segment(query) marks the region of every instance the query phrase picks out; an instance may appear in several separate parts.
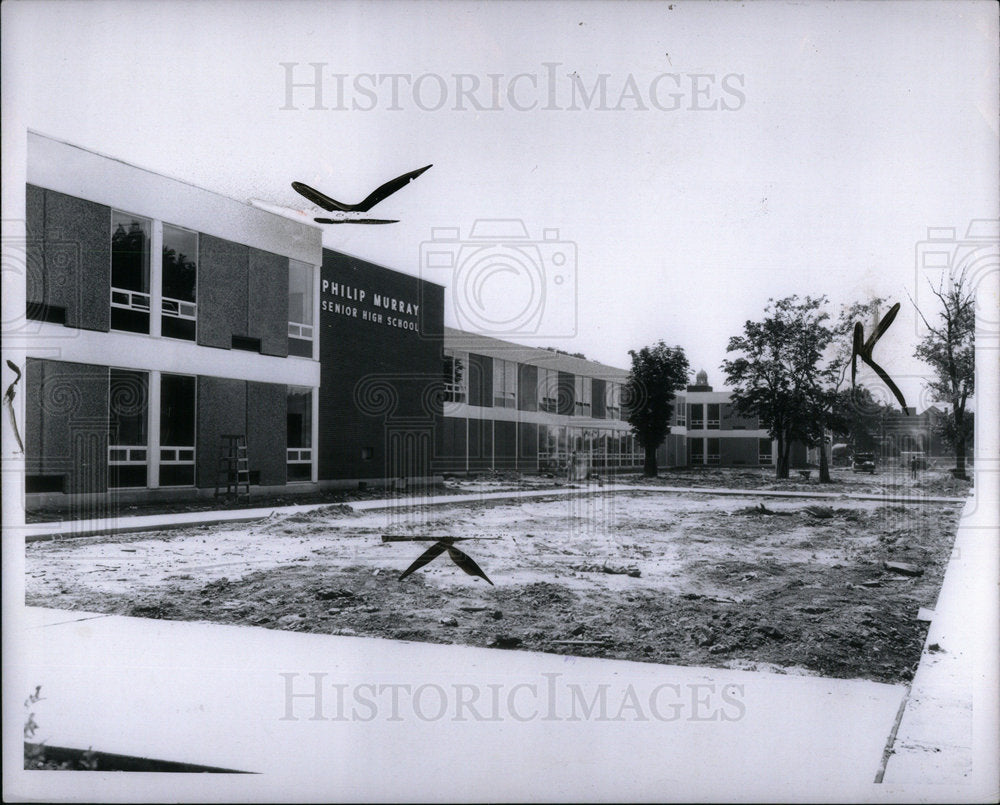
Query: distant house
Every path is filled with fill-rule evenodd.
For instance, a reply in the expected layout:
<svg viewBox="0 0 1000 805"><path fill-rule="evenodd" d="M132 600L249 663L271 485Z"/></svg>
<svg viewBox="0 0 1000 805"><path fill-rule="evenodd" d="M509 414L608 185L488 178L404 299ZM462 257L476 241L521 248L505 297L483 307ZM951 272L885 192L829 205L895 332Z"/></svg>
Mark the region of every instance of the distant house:
<svg viewBox="0 0 1000 805"><path fill-rule="evenodd" d="M702 370L697 373L694 384L687 386L686 391L678 395L675 405L675 414L671 429L672 433L681 432L685 435L686 461L668 462L664 449L661 463L667 466L673 465L738 467L773 466L776 462L775 446L766 428L762 427L757 417L742 417L731 400L731 392L726 390L715 391L708 381L707 373ZM806 462L805 446L794 444L790 458L791 467L803 466Z"/></svg>
<svg viewBox="0 0 1000 805"><path fill-rule="evenodd" d="M954 449L945 442L941 435L941 429L948 412L945 407L931 406L918 415L913 407L907 409L907 413L895 411L886 414L881 421L877 438L880 446L880 455L884 460L898 458L901 452L923 452L929 457L943 457L954 456ZM972 457L973 443L970 436L966 449L968 459Z"/></svg>

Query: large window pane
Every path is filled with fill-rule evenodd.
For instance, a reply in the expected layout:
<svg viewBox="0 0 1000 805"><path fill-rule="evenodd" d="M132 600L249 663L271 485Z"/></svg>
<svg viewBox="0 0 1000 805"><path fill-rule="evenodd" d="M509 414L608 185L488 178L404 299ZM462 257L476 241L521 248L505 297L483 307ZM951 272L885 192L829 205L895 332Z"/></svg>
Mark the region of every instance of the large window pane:
<svg viewBox="0 0 1000 805"><path fill-rule="evenodd" d="M468 357L467 353L445 350L444 355L444 401L462 403L467 401L468 385L466 368L468 363Z"/></svg>
<svg viewBox="0 0 1000 805"><path fill-rule="evenodd" d="M289 387L287 399L287 476L289 481L304 480L312 480L312 393L310 388Z"/></svg>
<svg viewBox="0 0 1000 805"><path fill-rule="evenodd" d="M580 416L591 416L592 401L592 380L588 377L576 376L574 382L574 387L575 415Z"/></svg>
<svg viewBox="0 0 1000 805"><path fill-rule="evenodd" d="M499 407L515 408L517 401L517 363L500 359L493 359L493 382L494 406Z"/></svg>
<svg viewBox="0 0 1000 805"><path fill-rule="evenodd" d="M313 266L291 259L289 269L289 321L311 325L313 321Z"/></svg>
<svg viewBox="0 0 1000 805"><path fill-rule="evenodd" d="M149 271L151 220L118 211L112 211L112 285L116 288L149 293Z"/></svg>
<svg viewBox="0 0 1000 805"><path fill-rule="evenodd" d="M151 220L118 211L112 210L111 257L111 329L143 333L149 333L150 297L150 244Z"/></svg>
<svg viewBox="0 0 1000 805"><path fill-rule="evenodd" d="M109 443L116 445L146 445L148 436L147 418L148 410L148 377L146 373L127 370L110 369L110 424Z"/></svg>
<svg viewBox="0 0 1000 805"><path fill-rule="evenodd" d="M145 487L147 483L148 447L148 376L145 372L111 369L109 384L109 487Z"/></svg>
<svg viewBox="0 0 1000 805"><path fill-rule="evenodd" d="M553 413L557 412L559 392L558 377L558 371L540 367L538 370L538 390L539 410Z"/></svg>
<svg viewBox="0 0 1000 805"><path fill-rule="evenodd" d="M196 379L192 376L187 376L164 374L161 378L160 445L181 446L195 446L195 397Z"/></svg>
<svg viewBox="0 0 1000 805"><path fill-rule="evenodd" d="M191 302L196 302L198 238L197 233L167 224L163 224L163 245L162 249L163 267L162 289L164 297Z"/></svg>
<svg viewBox="0 0 1000 805"><path fill-rule="evenodd" d="M162 267L162 315L161 322L162 334L168 337L195 340L196 332L197 309L196 305L198 233L165 224L163 228Z"/></svg>
<svg viewBox="0 0 1000 805"><path fill-rule="evenodd" d="M720 404L707 404L706 429L720 429Z"/></svg>
<svg viewBox="0 0 1000 805"><path fill-rule="evenodd" d="M313 324L314 272L313 266L296 260L289 260L288 318L289 354L311 358L313 346Z"/></svg>
<svg viewBox="0 0 1000 805"><path fill-rule="evenodd" d="M692 404L690 407L690 429L704 429L704 408L703 404Z"/></svg>

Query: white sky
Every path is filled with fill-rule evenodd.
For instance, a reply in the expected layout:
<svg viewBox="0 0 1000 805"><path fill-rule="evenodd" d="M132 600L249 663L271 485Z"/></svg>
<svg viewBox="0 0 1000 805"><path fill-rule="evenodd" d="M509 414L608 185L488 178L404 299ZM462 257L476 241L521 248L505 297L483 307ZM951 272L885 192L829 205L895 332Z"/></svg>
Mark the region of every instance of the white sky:
<svg viewBox="0 0 1000 805"><path fill-rule="evenodd" d="M259 199L316 212L288 186L302 180L341 200L354 201L397 174L432 163L435 167L372 211L373 216L402 219L392 226L329 226L324 244L404 272L420 273L420 245L435 227L460 227L463 238L476 218L520 218L536 240L549 228L577 246L576 295L545 299L556 322L575 304L580 325L575 339L512 338L567 349L613 365L628 366L627 350L661 339L685 346L694 370L704 367L717 387L727 340L772 297L826 293L836 305L880 294L905 307L874 353L921 410L920 365L911 358L916 322L905 292L913 293L915 247L931 226L965 229L970 219L997 218L997 12L993 3L510 3L441 3L29 2L5 4L5 93L15 92L27 127L242 200ZM546 78L545 63L556 63L562 107L569 105L571 71L589 88L606 72L612 107L631 73L647 101L650 81L663 72L681 75L684 106L675 111L635 110L550 110L455 111L454 74L499 75L502 89L520 72ZM325 63L324 102L335 104L333 73L357 74L437 74L449 84L448 104L437 112L419 109L406 83L396 112L384 84L375 110L311 110L312 91L295 90L296 110L285 110L284 62L298 63L295 80L311 79L310 61ZM737 110L691 111L690 73L716 76L705 102L723 100ZM726 74L740 74L744 101L719 89ZM546 93L521 79L518 96L545 104ZM523 288L494 285L486 291L516 299ZM436 100L435 78L424 82L424 106ZM675 87L663 82L661 104Z"/></svg>

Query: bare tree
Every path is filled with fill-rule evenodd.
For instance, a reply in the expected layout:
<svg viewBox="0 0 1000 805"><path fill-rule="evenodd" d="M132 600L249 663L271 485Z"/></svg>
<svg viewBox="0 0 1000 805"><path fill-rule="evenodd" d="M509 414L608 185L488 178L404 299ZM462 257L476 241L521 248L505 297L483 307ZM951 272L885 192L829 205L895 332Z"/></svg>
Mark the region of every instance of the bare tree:
<svg viewBox="0 0 1000 805"><path fill-rule="evenodd" d="M914 354L934 369L934 377L928 380L927 385L937 401L948 403L950 408L942 435L955 450L956 465L952 472L956 477L966 479L966 444L972 433L972 418L966 410L968 400L974 393L975 372L974 349L975 321L975 293L969 286L967 273L964 269L957 276L944 274L936 289L931 283L931 291L941 304L936 321L933 326L917 305L912 303L929 331L917 347Z"/></svg>

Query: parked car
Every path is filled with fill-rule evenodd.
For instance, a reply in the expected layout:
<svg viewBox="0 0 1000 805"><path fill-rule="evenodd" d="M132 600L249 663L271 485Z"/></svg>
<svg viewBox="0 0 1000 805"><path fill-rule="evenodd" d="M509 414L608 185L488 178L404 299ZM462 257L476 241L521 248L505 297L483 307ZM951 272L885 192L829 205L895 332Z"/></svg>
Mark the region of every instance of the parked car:
<svg viewBox="0 0 1000 805"><path fill-rule="evenodd" d="M874 475L876 468L875 455L872 453L859 453L854 456L852 467L853 472L867 472Z"/></svg>

